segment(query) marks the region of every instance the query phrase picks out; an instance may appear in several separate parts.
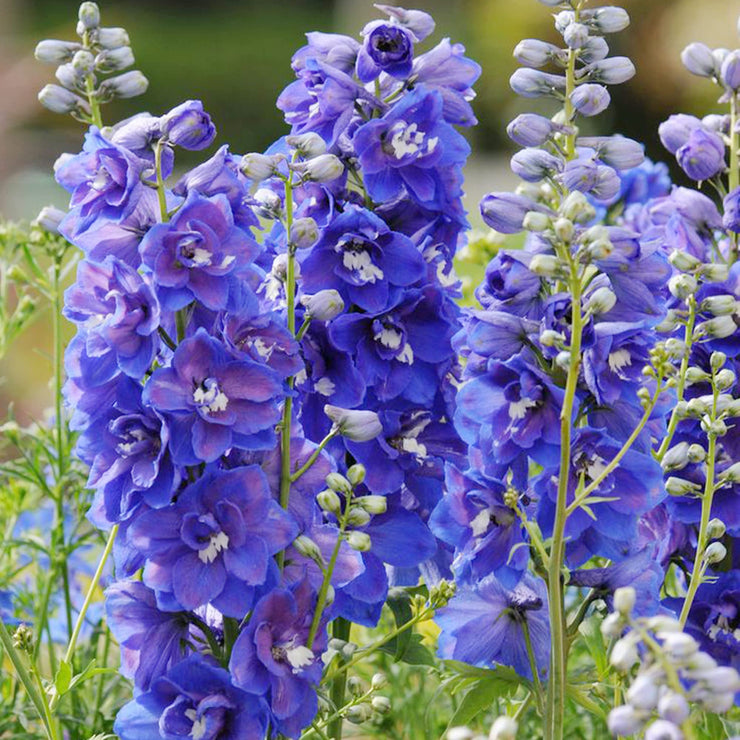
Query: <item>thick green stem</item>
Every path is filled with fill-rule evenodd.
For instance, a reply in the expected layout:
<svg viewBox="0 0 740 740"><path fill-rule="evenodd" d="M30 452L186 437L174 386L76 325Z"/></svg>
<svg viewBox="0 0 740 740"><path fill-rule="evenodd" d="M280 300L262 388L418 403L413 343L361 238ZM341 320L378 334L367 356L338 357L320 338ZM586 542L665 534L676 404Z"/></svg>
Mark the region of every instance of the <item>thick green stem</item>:
<svg viewBox="0 0 740 740"><path fill-rule="evenodd" d="M536 659L533 648L528 624L525 618L521 624L523 634L526 646L535 689L535 698L538 711L542 716L544 709L544 696L541 683Z"/></svg>
<svg viewBox="0 0 740 740"><path fill-rule="evenodd" d="M321 452L332 439L339 434L339 429L332 428L330 432L325 436L311 455L304 464L288 477L292 483L296 481L304 474L308 471L318 458Z"/></svg>
<svg viewBox="0 0 740 740"><path fill-rule="evenodd" d="M333 676L331 687L331 699L332 703L336 708L340 708L344 705L346 688L346 670ZM340 617L332 623L332 634L334 638L346 641L349 641L351 633L351 622ZM343 728L343 718L338 714L329 724L328 729L329 736L335 740L341 740ZM352 661L344 665L348 666Z"/></svg>
<svg viewBox="0 0 740 740"><path fill-rule="evenodd" d="M159 139L154 148L155 162L156 182L161 221L165 223L169 221L169 216L167 208L166 193L162 169L162 160L163 140Z"/></svg>

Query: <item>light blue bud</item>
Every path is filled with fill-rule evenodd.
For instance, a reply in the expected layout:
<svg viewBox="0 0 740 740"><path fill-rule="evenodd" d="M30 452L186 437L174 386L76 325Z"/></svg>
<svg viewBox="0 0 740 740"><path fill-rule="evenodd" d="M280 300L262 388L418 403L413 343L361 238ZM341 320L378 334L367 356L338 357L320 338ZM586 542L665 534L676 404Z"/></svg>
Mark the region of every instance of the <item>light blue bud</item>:
<svg viewBox="0 0 740 740"><path fill-rule="evenodd" d="M645 740L684 740L684 735L680 727L669 721L664 719L658 719L647 728L644 736Z"/></svg>
<svg viewBox="0 0 740 740"><path fill-rule="evenodd" d="M282 161L283 157L276 155L266 155L259 153L248 153L243 156L240 165L241 172L248 178L256 182L260 182L276 174L278 164Z"/></svg>
<svg viewBox="0 0 740 740"><path fill-rule="evenodd" d="M556 128L555 124L549 119L543 116L531 113L525 113L518 116L510 122L507 128L507 133L514 142L525 147L535 147L545 143Z"/></svg>
<svg viewBox="0 0 740 740"><path fill-rule="evenodd" d="M109 100L113 98L130 98L143 94L147 89L149 84L147 79L140 71L137 70L121 74L103 81L97 90L101 100Z"/></svg>
<svg viewBox="0 0 740 740"><path fill-rule="evenodd" d="M81 43L47 39L38 43L34 53L37 60L42 62L54 64L61 64L71 60L75 52L82 48Z"/></svg>
<svg viewBox="0 0 740 740"><path fill-rule="evenodd" d="M567 26L563 35L564 40L567 46L571 49L580 49L585 45L589 38L589 28L585 25L581 23L572 23Z"/></svg>
<svg viewBox="0 0 740 740"><path fill-rule="evenodd" d="M571 10L563 10L554 16L555 29L562 35L568 26L575 21L575 13Z"/></svg>
<svg viewBox="0 0 740 740"><path fill-rule="evenodd" d="M634 76L636 71L634 65L630 59L626 57L620 56L602 60L589 65L583 69L581 76L587 76L590 82L594 82L608 84L620 84L630 79Z"/></svg>
<svg viewBox="0 0 740 740"><path fill-rule="evenodd" d="M713 76L715 71L715 64L712 50L706 45L702 43L694 42L685 47L681 54L681 61L688 71L695 75L708 78Z"/></svg>
<svg viewBox="0 0 740 740"><path fill-rule="evenodd" d="M73 57L71 64L76 73L81 77L91 74L94 70L95 58L88 50L83 49L76 52Z"/></svg>
<svg viewBox="0 0 740 740"><path fill-rule="evenodd" d="M57 85L48 84L38 94L38 101L45 107L55 113L69 113L87 109L87 104L83 99L66 89Z"/></svg>
<svg viewBox="0 0 740 740"><path fill-rule="evenodd" d="M618 170L625 170L639 166L644 160L644 146L636 141L618 135L609 137L582 137L577 140L577 146L587 147L595 150L599 159L606 164Z"/></svg>
<svg viewBox="0 0 740 740"><path fill-rule="evenodd" d="M607 89L601 85L595 84L584 84L577 87L570 97L571 102L576 110L582 115L588 117L597 115L604 111L609 106L611 99Z"/></svg>
<svg viewBox="0 0 740 740"><path fill-rule="evenodd" d="M541 149L534 147L529 147L513 155L511 159L511 169L517 175L528 182L537 182L555 173L561 172L564 165L561 159Z"/></svg>
<svg viewBox="0 0 740 740"><path fill-rule="evenodd" d="M34 221L40 227L52 233L59 233L58 230L59 225L66 215L65 212L53 206L44 206Z"/></svg>
<svg viewBox="0 0 740 740"><path fill-rule="evenodd" d="M331 420L341 435L353 441L368 441L376 438L384 430L377 414L367 410L359 410L343 409L339 407L327 404L324 408L324 412Z"/></svg>
<svg viewBox="0 0 740 740"><path fill-rule="evenodd" d="M611 710L608 716L607 723L610 732L615 736L629 736L637 733L641 729L645 722L645 718L644 714L637 711L630 705L622 705Z"/></svg>
<svg viewBox="0 0 740 740"><path fill-rule="evenodd" d="M318 292L314 295L306 295L301 298L301 304L305 306L308 315L313 319L320 321L329 321L341 314L344 309L344 302L340 294L334 289L327 289Z"/></svg>
<svg viewBox="0 0 740 740"><path fill-rule="evenodd" d="M128 34L124 28L116 27L110 27L108 28L98 28L94 34L94 40L100 46L105 49L113 49L125 46L131 46Z"/></svg>
<svg viewBox="0 0 740 740"><path fill-rule="evenodd" d="M400 25L404 26L415 36L417 41L421 41L433 33L436 25L431 15L421 10L410 10L400 7L387 5L375 4L376 8L387 14Z"/></svg>
<svg viewBox="0 0 740 740"><path fill-rule="evenodd" d="M78 15L79 21L83 26L87 30L98 27L100 23L100 11L98 5L94 2L83 2L79 8Z"/></svg>
<svg viewBox="0 0 740 740"><path fill-rule="evenodd" d="M588 11L583 14L589 21L592 26L601 33L615 33L623 30L629 26L630 21L629 14L623 8L612 6L607 6Z"/></svg>
<svg viewBox="0 0 740 740"><path fill-rule="evenodd" d="M609 52L609 48L606 40L599 36L591 36L583 46L580 51L580 58L584 63L589 64L606 58Z"/></svg>
<svg viewBox="0 0 740 740"><path fill-rule="evenodd" d="M78 88L81 80L71 63L67 63L59 66L55 72L55 76L61 85L69 90L74 90Z"/></svg>
<svg viewBox="0 0 740 740"><path fill-rule="evenodd" d="M291 230L291 241L294 246L299 249L303 249L311 247L318 241L319 235L319 229L315 220L310 217L305 217L294 220Z"/></svg>
<svg viewBox="0 0 740 740"><path fill-rule="evenodd" d="M689 716L690 712L690 707L685 697L681 694L674 691L669 691L660 698L658 705L658 713L661 718L678 725L682 724Z"/></svg>
<svg viewBox="0 0 740 740"><path fill-rule="evenodd" d="M740 88L740 50L735 50L727 55L722 63L720 71L720 78L724 86L729 90L736 91Z"/></svg>
<svg viewBox="0 0 740 740"><path fill-rule="evenodd" d="M135 61L133 52L131 47L125 46L114 49L104 50L99 53L95 59L95 66L98 71L105 73L120 71L133 65Z"/></svg>
<svg viewBox="0 0 740 740"><path fill-rule="evenodd" d="M559 54L561 50L555 45L536 39L525 39L518 43L514 50L513 55L518 62L524 66L530 68L538 68L546 65Z"/></svg>
<svg viewBox="0 0 740 740"><path fill-rule="evenodd" d="M302 172L306 179L316 182L329 182L337 179L344 173L344 166L340 159L334 155L330 154L322 154L303 163L300 163L294 166L297 171Z"/></svg>
<svg viewBox="0 0 740 740"><path fill-rule="evenodd" d="M657 706L659 695L659 688L653 677L645 673L638 674L627 692L627 702L636 709L641 710L652 710Z"/></svg>
<svg viewBox="0 0 740 740"><path fill-rule="evenodd" d="M546 73L538 70L527 68L520 68L515 71L510 79L510 86L514 92L526 98L545 97L559 97L566 90L566 81L563 76Z"/></svg>
<svg viewBox="0 0 740 740"><path fill-rule="evenodd" d="M297 151L300 156L309 159L320 155L326 153L326 143L323 138L314 132L303 133L305 134L287 136L285 140L287 145Z"/></svg>

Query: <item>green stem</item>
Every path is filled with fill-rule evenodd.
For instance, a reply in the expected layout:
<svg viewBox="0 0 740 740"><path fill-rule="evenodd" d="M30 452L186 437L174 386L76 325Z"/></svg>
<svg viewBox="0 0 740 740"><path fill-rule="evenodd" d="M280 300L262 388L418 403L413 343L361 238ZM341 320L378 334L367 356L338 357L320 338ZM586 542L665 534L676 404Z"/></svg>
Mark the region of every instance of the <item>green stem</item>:
<svg viewBox="0 0 740 740"><path fill-rule="evenodd" d="M339 429L333 429L325 436L311 455L304 464L288 477L291 483L297 481L317 460L321 452L332 439L339 434Z"/></svg>
<svg viewBox="0 0 740 740"><path fill-rule="evenodd" d="M0 619L0 640L15 669L16 673L44 724L47 736L51 740L57 740L56 729L51 718L44 691L38 691L33 678L24 664L23 660L13 644L13 640L4 623Z"/></svg>
<svg viewBox="0 0 740 740"><path fill-rule="evenodd" d="M538 670L537 662L534 653L528 624L525 618L521 623L522 630L529 660L530 668L532 673L535 690L535 698L538 711L541 717L544 711L543 692Z"/></svg>
<svg viewBox="0 0 740 740"><path fill-rule="evenodd" d="M165 223L169 221L169 216L167 208L166 195L165 187L162 170L162 160L163 140L159 139L154 148L155 162L156 182L161 221Z"/></svg>
<svg viewBox="0 0 740 740"><path fill-rule="evenodd" d="M626 441L620 450L598 476L581 492L577 494L573 501L566 509L566 514L569 515L575 511L598 487L616 468L623 457L630 449L649 420L662 390L662 379L658 379L656 389L649 403L646 407L643 416L631 435Z"/></svg>
<svg viewBox="0 0 740 740"><path fill-rule="evenodd" d="M692 605L697 591L702 582L707 565L704 559L705 553L708 543L708 530L715 488L716 436L710 429L708 433L708 445L706 461L707 465L705 485L703 493L700 526L697 544L690 582L684 601L679 620L682 626L685 626ZM714 388L711 421L715 422L717 415L717 405L719 392L713 376L713 384ZM714 369L711 374L715 375Z"/></svg>
<svg viewBox="0 0 740 740"><path fill-rule="evenodd" d="M686 384L686 376L689 365L691 350L693 343L695 325L697 313L696 298L692 295L687 300L689 311L684 338L685 354L680 365L676 393L676 400L669 423L666 435L659 449L654 455L658 462L662 460L668 450L680 419L677 412L678 404L683 401Z"/></svg>
<svg viewBox="0 0 740 740"><path fill-rule="evenodd" d="M72 635L69 641L64 658L65 662L72 666L76 645L88 610L93 600L99 582L108 559L112 551L116 536L120 525L115 524L111 529L107 542L87 591L85 598L77 618ZM59 695L56 693L51 703L51 710L55 708L59 700Z"/></svg>
<svg viewBox="0 0 740 740"><path fill-rule="evenodd" d="M331 687L331 699L334 706L339 709L343 707L345 699L346 687L346 672L341 672L333 675ZM349 641L351 634L351 622L343 618L339 617L333 622L332 629L332 634L334 638L346 641ZM335 740L341 740L343 729L343 718L338 711L336 716L328 723L328 735ZM350 661L344 665L348 665L353 661Z"/></svg>

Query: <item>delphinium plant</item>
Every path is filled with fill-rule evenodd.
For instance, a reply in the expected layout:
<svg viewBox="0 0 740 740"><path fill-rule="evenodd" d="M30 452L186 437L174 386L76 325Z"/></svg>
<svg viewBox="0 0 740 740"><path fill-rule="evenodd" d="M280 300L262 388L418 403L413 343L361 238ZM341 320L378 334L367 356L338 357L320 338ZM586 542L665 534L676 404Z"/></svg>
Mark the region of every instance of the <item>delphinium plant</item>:
<svg viewBox="0 0 740 740"><path fill-rule="evenodd" d="M739 532L737 415L738 237L740 230L740 53L693 44L682 55L689 70L718 84L727 114L670 117L660 138L698 188L672 187L666 166L644 161L642 144L623 137L591 134L589 120L609 107L609 88L635 74L629 59L609 56L608 37L630 23L625 10L576 0L540 0L552 9L562 45L527 39L515 48L514 92L555 101L553 115L521 113L507 129L519 147L511 167L524 182L515 193L490 193L480 205L484 221L502 235L526 232L522 248L497 251L475 293L479 307L464 311L452 260L467 236L461 170L471 150L459 129L477 123L470 103L481 68L448 39L429 45L436 24L427 12L383 5L358 37L312 32L291 60L296 79L277 98L290 130L263 153L233 154L226 145L188 172L176 169L177 150L202 151L214 144L217 130L200 101L189 100L160 116L143 113L117 123L104 119L104 103L146 91L124 29L103 27L96 3L81 4L76 42L42 41L36 56L57 66L57 81L38 95L44 106L89 125L81 153L60 156L54 175L71 196L67 212L45 209L30 229L5 224L0 232L7 255L0 276L2 350L47 301L53 317L54 410L49 423L23 429L10 420L3 429L17 456L3 465L0 630L3 660L13 669L3 680L0 737L233 740L290 737L340 740L350 721L376 737L446 734L447 740L574 737L717 738L731 734L736 710L740 592L734 543ZM440 728L388 690L421 692L427 716L441 704L450 711ZM63 353L62 315L77 332Z"/></svg>

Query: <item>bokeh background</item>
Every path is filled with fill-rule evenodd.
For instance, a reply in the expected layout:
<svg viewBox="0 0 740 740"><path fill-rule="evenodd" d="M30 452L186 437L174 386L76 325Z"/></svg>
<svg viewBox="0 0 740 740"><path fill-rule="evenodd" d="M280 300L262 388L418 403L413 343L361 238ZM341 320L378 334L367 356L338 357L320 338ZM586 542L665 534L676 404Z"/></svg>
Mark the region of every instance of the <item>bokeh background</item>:
<svg viewBox="0 0 740 740"><path fill-rule="evenodd" d="M123 26L129 31L138 67L151 80L145 96L105 106L104 120L111 123L145 109L158 116L188 98L201 98L220 132L213 149L228 141L233 152L261 151L287 130L273 101L293 76L289 59L311 29L357 35L364 23L380 15L367 0L99 0L104 26ZM49 174L59 152L80 150L82 128L71 119L45 112L35 98L40 87L53 80L54 68L34 61L33 48L41 38L73 39L78 3L73 0L0 0L0 215L13 220L32 219L46 203L65 207L66 195ZM589 124L593 133L619 132L644 142L649 157L669 161L657 138L657 125L672 113L682 111L700 115L722 111L713 85L688 74L680 65L679 54L689 41L702 41L713 47L737 48L738 0L623 0L633 20L630 29L609 38L613 54L629 55L638 67L635 79L612 90L613 107ZM424 44L435 44L443 35L462 43L483 68L474 106L480 125L468 134L474 153L466 172L467 201L473 223L477 223L477 202L486 191L513 187L516 183L506 167L514 146L505 138L505 124L521 110L553 111L553 103L517 99L509 89L508 78L516 67L511 52L520 38L533 37L557 42L548 8L533 0L426 0L409 6L424 8L437 19L437 33ZM39 418L50 397L47 384L51 371L46 354L50 343L47 313L0 363L0 412L14 401L19 422ZM178 166L186 169L211 151L178 155ZM593 6L611 4L594 0ZM674 168L675 181L683 182Z"/></svg>

